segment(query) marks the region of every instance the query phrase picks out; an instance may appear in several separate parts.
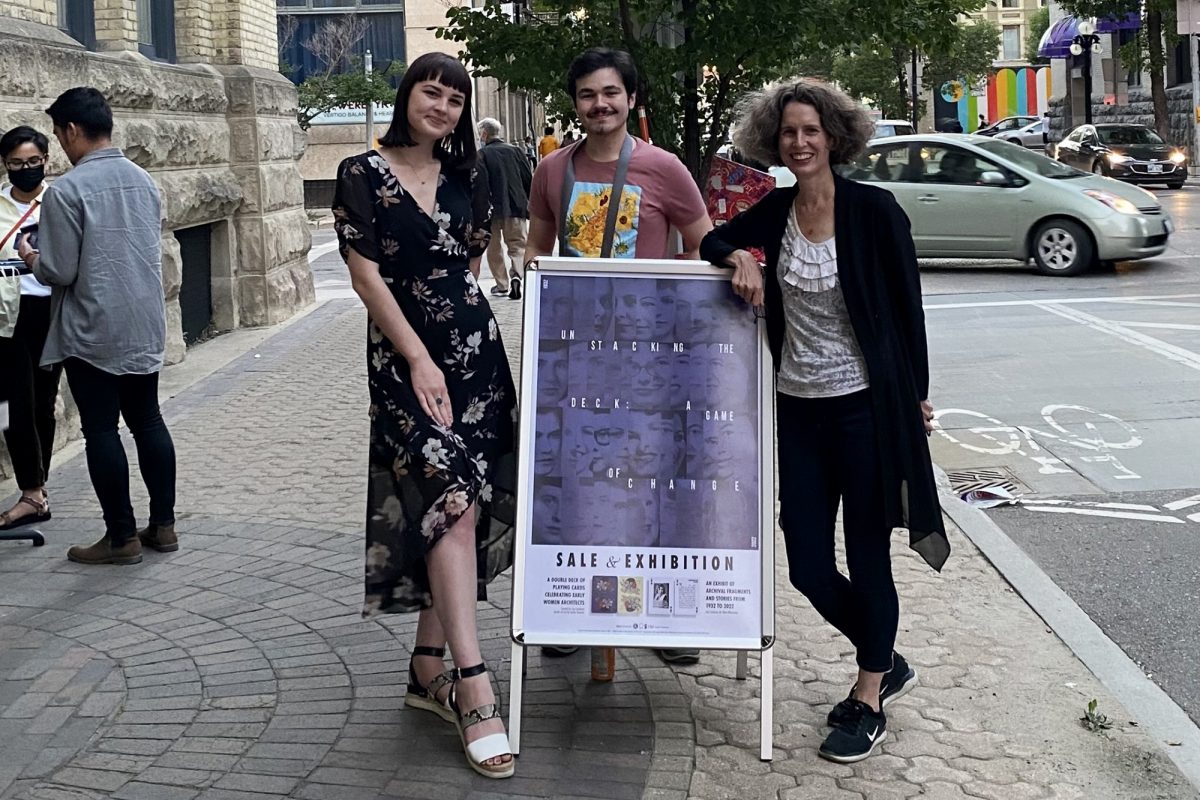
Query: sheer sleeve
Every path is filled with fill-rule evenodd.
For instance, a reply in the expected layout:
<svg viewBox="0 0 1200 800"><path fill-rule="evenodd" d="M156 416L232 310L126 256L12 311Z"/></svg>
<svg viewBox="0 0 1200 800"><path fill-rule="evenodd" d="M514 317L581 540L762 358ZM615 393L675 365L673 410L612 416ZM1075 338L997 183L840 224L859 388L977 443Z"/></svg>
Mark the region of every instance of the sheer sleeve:
<svg viewBox="0 0 1200 800"><path fill-rule="evenodd" d="M469 238L469 256L473 259L482 256L486 250L491 238L491 223L493 212L490 196L489 179L486 166L481 156L470 174L470 181L472 216L471 234Z"/></svg>
<svg viewBox="0 0 1200 800"><path fill-rule="evenodd" d="M372 189L370 177L362 155L344 159L339 166L332 208L335 220L334 227L338 237L340 254L347 261L351 248L369 261L379 263L381 258L377 233L375 195Z"/></svg>

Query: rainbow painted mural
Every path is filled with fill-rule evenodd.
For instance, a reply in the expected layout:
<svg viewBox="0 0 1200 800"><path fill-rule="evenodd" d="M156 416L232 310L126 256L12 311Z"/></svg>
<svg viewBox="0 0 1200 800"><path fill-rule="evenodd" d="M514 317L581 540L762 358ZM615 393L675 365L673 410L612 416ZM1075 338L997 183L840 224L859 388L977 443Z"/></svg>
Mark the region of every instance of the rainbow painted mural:
<svg viewBox="0 0 1200 800"><path fill-rule="evenodd" d="M983 94L965 94L957 102L957 116L965 132L971 132L979 127L978 117L982 114L990 122L1014 115L1040 116L1047 110L1051 89L1051 69L1047 66L1015 69L1001 69L987 78Z"/></svg>

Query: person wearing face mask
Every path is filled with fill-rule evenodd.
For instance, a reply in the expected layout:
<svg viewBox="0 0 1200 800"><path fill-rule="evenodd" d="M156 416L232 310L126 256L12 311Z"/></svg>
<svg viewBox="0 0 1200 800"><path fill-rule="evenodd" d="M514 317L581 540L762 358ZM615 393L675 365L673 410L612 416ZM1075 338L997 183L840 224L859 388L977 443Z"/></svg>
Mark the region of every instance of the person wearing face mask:
<svg viewBox="0 0 1200 800"><path fill-rule="evenodd" d="M20 494L18 501L0 515L0 531L43 522L51 517L46 489L56 426L55 407L62 369L60 364L45 370L38 367L50 325L51 289L29 274L19 277L19 297L11 304L0 304L0 379L9 398L10 425L4 434ZM18 126L0 136L0 156L6 169L7 181L0 189L0 238L8 236L0 250L0 260L17 258L18 229L38 222L40 201L44 190L49 137L28 126Z"/></svg>

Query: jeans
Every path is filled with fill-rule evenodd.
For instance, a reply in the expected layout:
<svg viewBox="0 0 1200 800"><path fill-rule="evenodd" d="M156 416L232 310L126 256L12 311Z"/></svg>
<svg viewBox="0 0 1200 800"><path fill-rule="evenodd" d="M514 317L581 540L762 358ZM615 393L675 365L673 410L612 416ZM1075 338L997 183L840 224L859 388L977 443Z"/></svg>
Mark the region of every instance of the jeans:
<svg viewBox="0 0 1200 800"><path fill-rule="evenodd" d="M128 461L118 430L119 417L123 417L135 440L141 474L149 494L149 523L160 525L174 524L176 460L173 442L161 415L157 397L158 373L117 375L105 372L80 359L70 358L65 363L67 378L80 412L89 474L103 513L107 535L114 547L122 545L136 534L136 523L130 499Z"/></svg>
<svg viewBox="0 0 1200 800"><path fill-rule="evenodd" d="M886 522L878 445L869 389L840 397L801 399L781 394L777 396L780 521L785 540L791 583L808 598L816 610L856 646L858 667L869 672L890 671L899 615L899 604L890 563L890 529ZM840 573L835 560L835 524L841 501L848 577Z"/></svg>
<svg viewBox="0 0 1200 800"><path fill-rule="evenodd" d="M21 297L17 324L12 338L0 338L0 384L4 384L9 401L10 426L4 435L19 489L28 490L46 486L50 465L56 428L55 407L62 370L61 364L45 371L38 366L49 327L51 298L25 295Z"/></svg>

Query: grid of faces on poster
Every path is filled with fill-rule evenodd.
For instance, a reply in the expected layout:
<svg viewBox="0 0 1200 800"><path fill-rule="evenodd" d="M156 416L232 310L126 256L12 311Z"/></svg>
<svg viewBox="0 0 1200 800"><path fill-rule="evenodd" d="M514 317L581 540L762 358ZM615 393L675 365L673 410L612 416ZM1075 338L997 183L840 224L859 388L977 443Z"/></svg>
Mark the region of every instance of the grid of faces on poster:
<svg viewBox="0 0 1200 800"><path fill-rule="evenodd" d="M671 279L542 275L533 470L533 545L752 550L759 547L759 447L757 331L752 311L734 297L727 279L679 278Z"/></svg>

